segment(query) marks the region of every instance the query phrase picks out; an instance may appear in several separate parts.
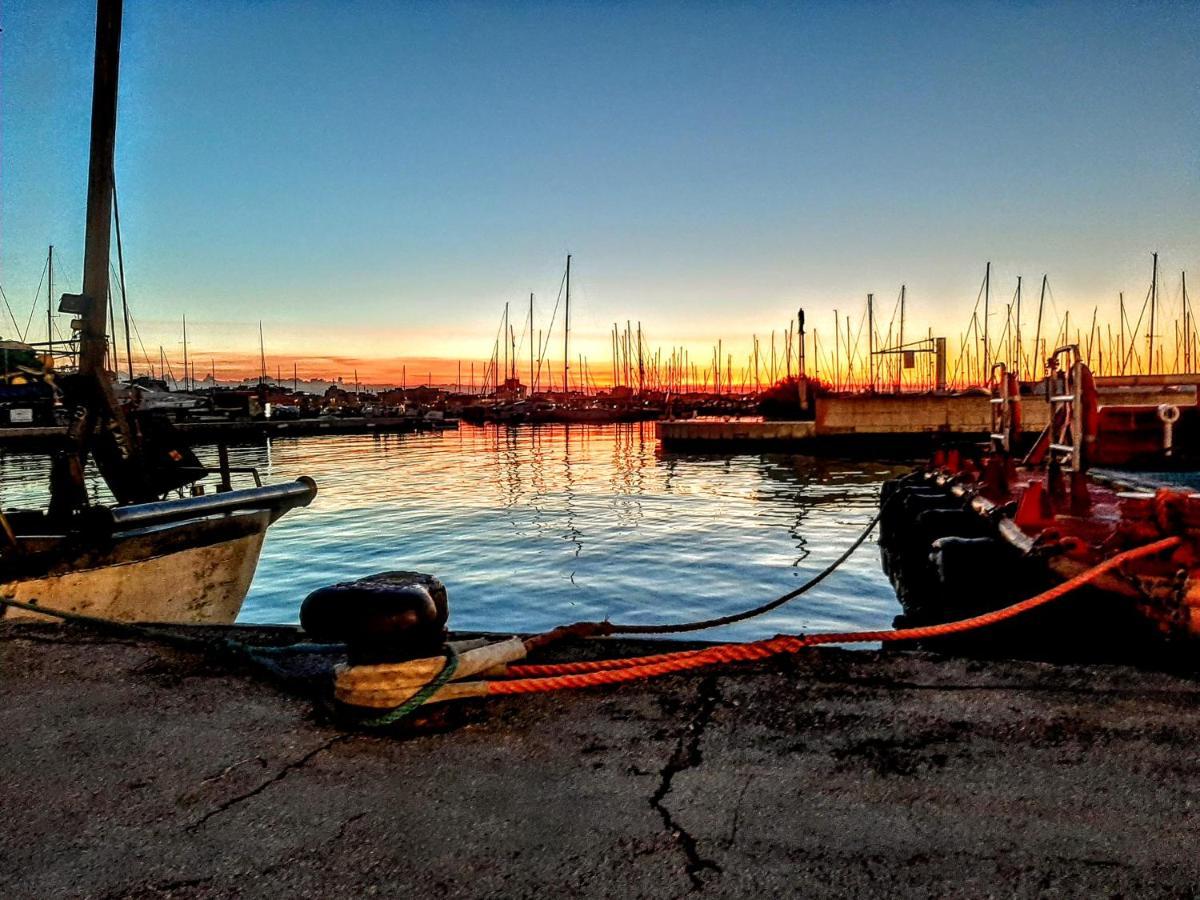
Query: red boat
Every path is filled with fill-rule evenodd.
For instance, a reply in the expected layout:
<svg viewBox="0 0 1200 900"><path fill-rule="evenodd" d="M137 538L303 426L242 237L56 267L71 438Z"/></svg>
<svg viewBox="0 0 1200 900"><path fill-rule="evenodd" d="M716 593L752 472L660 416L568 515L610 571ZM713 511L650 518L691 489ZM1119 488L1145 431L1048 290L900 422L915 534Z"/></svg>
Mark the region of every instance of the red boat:
<svg viewBox="0 0 1200 900"><path fill-rule="evenodd" d="M1020 385L1002 364L994 367L991 402L993 427L989 446L941 449L927 467L884 486L880 541L885 568L906 611L897 624L916 625L959 619L1017 602L1082 572L1117 553L1175 534L1185 539L1171 552L1134 561L1048 607L999 626L951 640L962 650L1092 658L1161 651L1163 641L1179 645L1200 636L1200 476L1195 467L1200 410L1196 406L1105 404L1076 345L1060 348L1049 358L1044 386L1050 406L1050 424L1032 441L1022 439Z"/></svg>

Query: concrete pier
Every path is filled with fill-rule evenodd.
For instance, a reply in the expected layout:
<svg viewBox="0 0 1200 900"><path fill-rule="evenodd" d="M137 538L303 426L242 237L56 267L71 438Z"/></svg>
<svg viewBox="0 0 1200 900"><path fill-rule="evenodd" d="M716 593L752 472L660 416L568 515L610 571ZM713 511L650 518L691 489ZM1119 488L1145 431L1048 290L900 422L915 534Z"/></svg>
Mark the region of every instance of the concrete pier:
<svg viewBox="0 0 1200 900"><path fill-rule="evenodd" d="M0 785L0 894L6 897L604 897L1191 896L1200 882L1200 701L1200 684L1189 678L1122 668L969 661L908 653L815 651L765 664L715 669L612 689L532 695L441 708L391 736L340 732L314 713L313 703L187 652L60 627L0 625L0 742L5 766ZM653 643L612 642L580 652L645 653Z"/></svg>
<svg viewBox="0 0 1200 900"><path fill-rule="evenodd" d="M963 394L843 394L814 397L813 420L768 422L757 419L713 419L669 420L658 422L658 435L665 448L691 449L788 450L801 453L905 450L923 451L954 437L966 441L985 441L992 430L990 398L982 391ZM1196 405L1196 389L1124 383L1101 387L1100 405L1155 405L1162 403ZM1022 429L1027 433L1041 433L1049 419L1049 405L1043 395L1026 395L1021 399Z"/></svg>
<svg viewBox="0 0 1200 900"><path fill-rule="evenodd" d="M717 445L792 446L810 441L816 434L815 424L810 421L790 421L772 422L744 419L694 419L690 420L664 420L656 423L657 433L664 446Z"/></svg>

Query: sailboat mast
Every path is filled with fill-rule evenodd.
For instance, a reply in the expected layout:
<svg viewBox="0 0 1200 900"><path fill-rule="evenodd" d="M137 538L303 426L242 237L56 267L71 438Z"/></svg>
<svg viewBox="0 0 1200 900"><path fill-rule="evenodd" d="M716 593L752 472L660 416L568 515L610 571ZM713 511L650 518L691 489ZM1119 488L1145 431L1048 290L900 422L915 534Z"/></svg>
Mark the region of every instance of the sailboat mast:
<svg viewBox="0 0 1200 900"><path fill-rule="evenodd" d="M1017 284L1016 303L1015 339L1016 345L1016 363L1017 377L1018 383L1021 379L1022 373L1021 319L1022 277L1019 275Z"/></svg>
<svg viewBox="0 0 1200 900"><path fill-rule="evenodd" d="M1120 352L1121 357L1120 368L1120 374L1124 376L1126 367L1125 350L1125 326L1126 320L1123 296L1123 292L1119 292L1119 298Z"/></svg>
<svg viewBox="0 0 1200 900"><path fill-rule="evenodd" d="M122 8L122 0L102 0L98 3L93 98L91 117L91 139L86 212L86 231L82 293L85 300L81 319L79 374L103 378L103 363L107 344L106 333L112 205L112 184Z"/></svg>
<svg viewBox="0 0 1200 900"><path fill-rule="evenodd" d="M839 390L840 384L840 334L838 325L839 319L839 315L838 310L834 309L834 334L835 338L834 359L834 383L833 387L835 392Z"/></svg>
<svg viewBox="0 0 1200 900"><path fill-rule="evenodd" d="M1040 291L1037 320L1035 334L1035 338L1033 350L1035 357L1039 354L1039 344L1041 341L1041 334L1045 297L1048 281L1048 275L1044 273ZM1043 358L1037 360L1037 366L1032 374L1037 376L1040 379L1045 373L1044 369L1046 360Z"/></svg>
<svg viewBox="0 0 1200 900"><path fill-rule="evenodd" d="M534 366L535 362L534 327L534 295L531 291L530 298L530 324L529 328L530 346L530 379L527 393L531 398L534 391Z"/></svg>
<svg viewBox="0 0 1200 900"><path fill-rule="evenodd" d="M1149 345L1148 374L1154 374L1154 361L1157 294L1157 278L1158 256L1156 251L1153 256L1150 310Z"/></svg>
<svg viewBox="0 0 1200 900"><path fill-rule="evenodd" d="M82 474L92 442L101 439L115 445L115 452L99 462L101 473L118 502L133 502L154 496L146 484L138 482L140 449L131 442L128 425L103 369L107 348L108 296L112 206L112 184L121 27L122 0L99 0L97 12L82 291L81 295L63 295L78 320L79 339L78 376L73 383L93 382L92 389L64 391L75 424L69 436L70 448L56 455L52 463L50 515L55 518L72 513L89 502ZM101 416L111 424L101 435L93 426Z"/></svg>
<svg viewBox="0 0 1200 900"><path fill-rule="evenodd" d="M129 383L133 381L133 371L130 328L130 320L126 292L123 259L123 252L119 213L119 208L114 171L112 176L114 224L116 233L118 264L118 273L120 285L123 313L124 334L125 338Z"/></svg>
<svg viewBox="0 0 1200 900"><path fill-rule="evenodd" d="M569 342L570 320L570 280L571 254L568 254L566 263L565 286L564 342L563 385L564 395L569 393Z"/></svg>
<svg viewBox="0 0 1200 900"><path fill-rule="evenodd" d="M259 326L260 350L260 368L259 385L264 384L266 380L265 353L263 337L262 321L260 319Z"/></svg>
<svg viewBox="0 0 1200 900"><path fill-rule="evenodd" d="M186 326L186 314L183 317L183 354L184 376L184 387L185 391L191 389L190 384L188 357L187 335Z"/></svg>
<svg viewBox="0 0 1200 900"><path fill-rule="evenodd" d="M985 270L984 295L983 352L983 368L981 384L986 384L990 378L990 357L989 326L990 318L989 314L990 298L990 261L988 261Z"/></svg>
<svg viewBox="0 0 1200 900"><path fill-rule="evenodd" d="M53 297L53 244L48 247L47 276L47 353L53 357L52 307Z"/></svg>
<svg viewBox="0 0 1200 900"><path fill-rule="evenodd" d="M868 391L873 393L875 389L875 370L874 347L874 323L873 294L869 293L867 297L868 331L868 356L869 384Z"/></svg>
<svg viewBox="0 0 1200 900"><path fill-rule="evenodd" d="M1192 364L1191 351L1191 328L1188 298L1186 286L1186 271L1181 271L1181 300L1183 315L1183 322L1184 340L1183 344L1184 354L1184 373L1190 373Z"/></svg>

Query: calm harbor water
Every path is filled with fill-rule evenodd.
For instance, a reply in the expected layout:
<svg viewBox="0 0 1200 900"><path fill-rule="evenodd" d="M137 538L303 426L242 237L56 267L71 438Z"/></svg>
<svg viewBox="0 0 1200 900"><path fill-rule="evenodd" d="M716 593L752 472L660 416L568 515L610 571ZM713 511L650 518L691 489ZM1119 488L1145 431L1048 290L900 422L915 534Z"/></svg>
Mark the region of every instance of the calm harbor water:
<svg viewBox="0 0 1200 900"><path fill-rule="evenodd" d="M448 585L452 627L465 630L534 631L572 620L606 618L628 622L681 621L723 614L765 601L797 586L837 556L858 534L876 508L879 484L895 470L881 465L781 455L717 456L663 453L656 443L653 423L609 426L470 427L439 434L306 437L231 448L233 464L258 467L265 480L288 480L307 473L321 489L313 506L290 513L271 529L240 621L255 623L294 623L306 593L320 586L384 570L409 569L435 574ZM701 634L707 638L743 640L798 630L888 626L899 609L873 543L865 544L841 570L814 590L766 617ZM5 507L45 503L46 457L7 453L0 455L0 501ZM200 447L204 460L216 454Z"/></svg>

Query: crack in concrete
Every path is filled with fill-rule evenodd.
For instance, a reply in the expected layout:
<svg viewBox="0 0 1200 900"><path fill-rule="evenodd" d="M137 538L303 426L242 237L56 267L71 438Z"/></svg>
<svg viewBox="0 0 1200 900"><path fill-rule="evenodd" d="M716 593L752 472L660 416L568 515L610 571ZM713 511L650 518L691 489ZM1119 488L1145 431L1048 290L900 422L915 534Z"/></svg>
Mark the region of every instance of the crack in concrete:
<svg viewBox="0 0 1200 900"><path fill-rule="evenodd" d="M348 734L338 734L309 751L297 759L287 763L271 776L250 790L233 797L210 810L186 829L195 832L211 818L261 793L273 784L285 778L292 772L307 765L314 757L352 736Z"/></svg>
<svg viewBox="0 0 1200 900"><path fill-rule="evenodd" d="M746 794L754 778L753 774L747 776L736 801L732 817L730 834L727 840L727 846L731 847L735 845L739 828L741 812Z"/></svg>
<svg viewBox="0 0 1200 900"><path fill-rule="evenodd" d="M686 871L694 892L701 890L706 886L701 873L707 870L720 874L723 870L716 862L700 855L696 840L673 816L663 801L671 791L674 777L681 772L699 766L703 760L700 745L704 731L711 720L714 711L721 699L716 676L710 675L699 685L697 710L685 729L680 733L676 746L666 765L661 769L658 787L649 799L650 806L660 815L664 826L683 852L686 859Z"/></svg>

